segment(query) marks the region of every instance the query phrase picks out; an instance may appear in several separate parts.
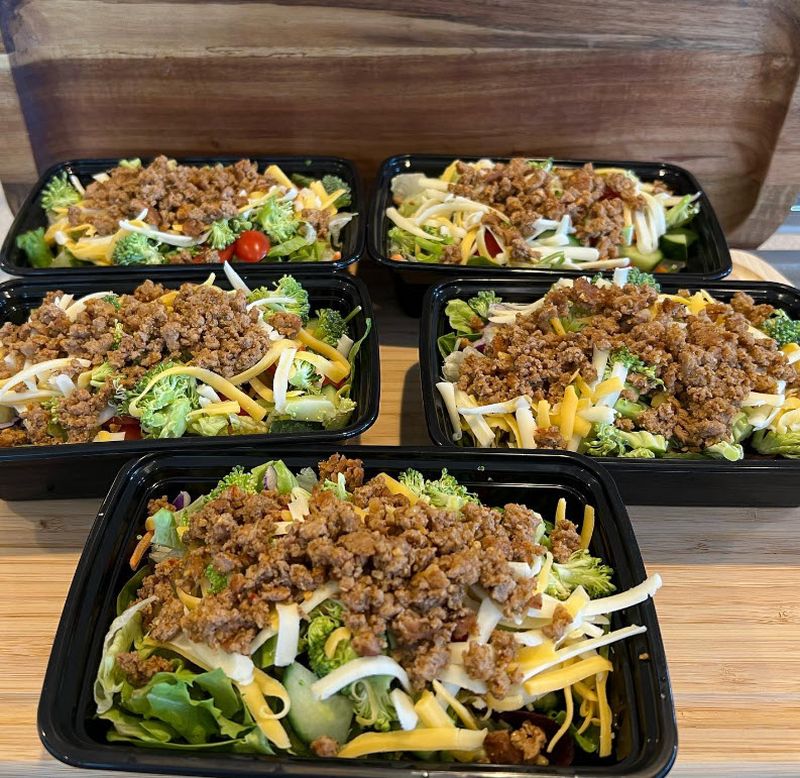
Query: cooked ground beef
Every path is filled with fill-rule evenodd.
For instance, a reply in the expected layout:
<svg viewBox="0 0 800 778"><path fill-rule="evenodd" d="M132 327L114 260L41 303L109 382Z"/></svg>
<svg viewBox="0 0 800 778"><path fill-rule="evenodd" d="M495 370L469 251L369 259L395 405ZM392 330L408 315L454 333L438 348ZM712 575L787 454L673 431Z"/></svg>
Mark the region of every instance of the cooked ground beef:
<svg viewBox="0 0 800 778"><path fill-rule="evenodd" d="M219 164L200 167L180 165L162 155L153 160L149 165L138 168L116 167L108 171L109 180L88 184L82 203L69 207L69 220L72 225L88 223L94 226L99 236L113 234L118 228L118 220L134 218L147 207L146 221L161 230L168 230L175 224L180 224L185 235L196 237L203 233L209 224L219 219L237 216L240 206L247 204L247 195L254 191L267 191L275 182L270 176L258 173L257 164L243 158L231 166Z"/></svg>
<svg viewBox="0 0 800 778"><path fill-rule="evenodd" d="M116 662L126 677L129 683L136 688L144 686L159 672L171 672L174 668L174 662L158 655L153 655L143 660L137 651L117 654Z"/></svg>
<svg viewBox="0 0 800 778"><path fill-rule="evenodd" d="M729 436L733 419L750 391L775 392L777 380L786 380L788 388L800 386L800 377L772 339L753 337L750 325L760 323L773 312L772 306L756 306L748 296L737 292L730 304L712 303L696 314L676 300L666 298L658 302L658 292L649 285L597 286L581 277L572 284L553 287L535 312L518 316L513 324L493 325L493 336L482 352L472 349L460 363L458 386L483 404L508 400L523 395L557 404L578 373L587 383L598 378L592 364L593 350L626 347L648 365L654 365L668 399L637 417L634 426L675 440L686 450L698 450ZM565 447L557 428L536 432L537 444L546 447ZM632 372L629 382L640 392L653 392L658 383ZM562 335L556 333L551 322L556 319L577 325Z"/></svg>
<svg viewBox="0 0 800 778"><path fill-rule="evenodd" d="M453 193L490 205L506 216L507 222L493 213L487 221L512 248L512 259L527 261L533 257L524 239L533 233L533 223L540 218L559 220L567 213L576 229L576 236L583 245L597 248L602 259L618 257L618 247L622 242L621 231L624 225L623 207L640 208L645 202L636 192L634 181L622 173L598 175L591 164L578 168L554 168L548 171L522 158L515 158L506 163L498 162L489 168L476 169L460 161L456 167L459 178L449 186Z"/></svg>
<svg viewBox="0 0 800 778"><path fill-rule="evenodd" d="M479 644L471 640L463 656L464 668L473 679L487 681L488 691L497 699L501 699L506 696L511 685L518 683L521 679L521 673L514 663L518 646L512 632L497 629L493 631L489 644Z"/></svg>
<svg viewBox="0 0 800 778"><path fill-rule="evenodd" d="M558 603L555 608L551 624L546 625L542 629L543 634L555 642L561 640L566 633L573 620L572 614L562 605Z"/></svg>
<svg viewBox="0 0 800 778"><path fill-rule="evenodd" d="M271 622L275 602L303 602L306 594L333 580L341 587L337 598L344 607L344 621L353 633L353 648L362 655L381 653L389 645L386 632L391 632L391 653L406 669L416 688L435 678L449 660L449 643L473 627L474 613L465 605L469 587L479 583L514 619L541 602L534 579L516 580L508 562L531 562L545 551L531 540L542 517L522 505L510 504L500 511L469 502L461 513L436 508L421 500L412 506L405 497L386 494L385 481L379 476L363 485L364 472L361 462L336 455L319 464L321 480L343 473L349 488L360 491L364 507L338 498L333 491L315 488L310 501L310 514L301 522L291 523L286 534L273 537L273 523L283 521L287 498L272 491L249 495L232 486L191 515L183 540L191 550L181 559L165 559L143 583L137 597L158 599L143 609L143 619L157 639L167 640L182 628L191 640L246 654L256 633ZM509 632L495 631L489 644L496 670L490 681L500 697L519 678L512 665L516 646ZM186 613L177 597L177 587L189 594L200 594L202 577L209 562L228 573L228 587L216 594L206 594L193 610Z"/></svg>
<svg viewBox="0 0 800 778"><path fill-rule="evenodd" d="M27 434L25 430L18 427L11 427L0 430L0 447L8 447L26 444L30 442Z"/></svg>
<svg viewBox="0 0 800 778"><path fill-rule="evenodd" d="M575 524L567 519L564 519L557 522L553 530L550 535L551 545L551 551L556 562L565 563L574 552L580 548L580 535Z"/></svg>
<svg viewBox="0 0 800 778"><path fill-rule="evenodd" d="M277 312L268 317L268 323L283 336L289 338L294 338L298 333L302 327L302 320L300 316L291 313Z"/></svg>
<svg viewBox="0 0 800 778"><path fill-rule="evenodd" d="M326 736L321 736L312 741L310 745L312 752L319 757L334 757L337 755L339 748L339 743L333 738Z"/></svg>
<svg viewBox="0 0 800 778"><path fill-rule="evenodd" d="M547 765L548 761L542 752L547 741L546 733L539 727L526 720L518 730L498 730L487 733L483 744L489 761L494 764L528 764Z"/></svg>

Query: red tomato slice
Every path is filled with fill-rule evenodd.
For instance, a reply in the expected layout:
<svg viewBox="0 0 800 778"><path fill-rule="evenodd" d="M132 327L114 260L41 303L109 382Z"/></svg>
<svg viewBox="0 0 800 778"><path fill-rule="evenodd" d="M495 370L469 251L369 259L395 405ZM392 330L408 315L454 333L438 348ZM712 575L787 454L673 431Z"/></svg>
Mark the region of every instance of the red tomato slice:
<svg viewBox="0 0 800 778"><path fill-rule="evenodd" d="M501 252L501 248L493 234L489 230L485 230L484 235L484 239L486 247L488 253L493 257Z"/></svg>
<svg viewBox="0 0 800 778"><path fill-rule="evenodd" d="M228 261L232 258L234 252L234 248L235 242L227 247L218 251L219 257L221 262Z"/></svg>
<svg viewBox="0 0 800 778"><path fill-rule="evenodd" d="M247 230L242 233L233 245L236 257L241 261L251 263L259 262L265 258L270 248L270 241L264 233L254 230Z"/></svg>
<svg viewBox="0 0 800 778"><path fill-rule="evenodd" d="M119 427L119 431L125 432L125 440L138 440L143 438L139 422L134 418L130 416L123 416L121 417L114 417L110 420L109 425L115 425Z"/></svg>

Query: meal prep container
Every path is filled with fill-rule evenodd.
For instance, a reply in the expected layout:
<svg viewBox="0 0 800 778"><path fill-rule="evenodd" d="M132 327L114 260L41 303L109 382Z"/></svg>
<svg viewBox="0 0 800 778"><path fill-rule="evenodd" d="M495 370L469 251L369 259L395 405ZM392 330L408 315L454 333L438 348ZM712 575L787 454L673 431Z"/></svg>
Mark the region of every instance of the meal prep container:
<svg viewBox="0 0 800 778"><path fill-rule="evenodd" d="M105 742L106 722L93 720L92 687L105 633L115 614L116 594L131 574L127 561L143 525L148 499L186 489L193 497L211 489L236 463L248 468L281 457L292 470L314 465L337 450L329 445L308 453L263 443L255 451L201 455L151 455L130 464L118 475L91 531L69 593L53 647L39 705L38 724L41 740L53 756L73 766L146 772L218 776L272 775L349 778L390 778L394 776L554 776L663 776L669 771L677 752L677 729L666 660L652 599L612 616L612 630L628 623L645 624L647 632L616 644L610 656L615 665L609 684L610 701L619 725L616 732L617 757L564 768L445 764L371 758L346 761L204 753L146 748ZM588 501L598 509L591 549L615 568L618 587L624 590L645 580L645 571L630 520L608 475L596 463L574 454L464 451L458 453L432 448L347 447L346 455L363 459L368 478L384 469L392 475L412 465L429 477L445 468L489 504L519 501L552 518L559 497L567 498L567 515L579 515Z"/></svg>
<svg viewBox="0 0 800 778"><path fill-rule="evenodd" d="M256 263L255 267L281 267L286 272L305 275L310 272L328 272L346 267L359 259L364 250L364 230L366 202L363 198L360 177L353 163L348 160L334 157L272 156L242 156L177 157L178 163L195 166L212 165L217 163L232 164L243 158L256 162L262 171L268 164L278 164L287 175L295 173L320 177L329 174L338 176L350 185L352 192L352 204L347 208L358 215L342 230L341 259L329 262L291 262ZM63 172L76 175L84 186L92 182L92 176L118 165L119 158L85 158L58 163L44 172L21 206L11 226L0 251L0 268L12 275L41 277L46 276L53 279L71 278L99 273L112 277L129 269L116 266L97 266L89 264L79 267L57 268L34 268L29 265L25 253L15 246L17 236L31 229L47 225L46 215L41 206L41 193L50 178ZM186 269L187 265L147 265L147 272L155 278L179 273ZM145 165L153 160L143 156L142 161ZM220 265L203 265L212 270ZM236 267L247 266L247 263L236 263Z"/></svg>
<svg viewBox="0 0 800 778"><path fill-rule="evenodd" d="M742 461L730 462L724 460L632 459L613 457L591 457L603 464L612 475L626 503L633 504L778 507L800 505L800 460L750 454ZM429 434L437 445L454 447L450 423L442 397L434 385L440 379L442 360L437 347L437 338L450 330L444 311L448 300L455 298L468 298L481 289L492 289L505 300L512 302L530 301L544 295L556 279L498 281L488 278L481 280L455 280L430 288L424 303L425 315L421 323L419 351L423 401ZM736 291L746 292L758 303L767 303L785 310L794 318L800 318L800 290L785 285L763 282L723 282L701 284L714 296L726 302ZM672 293L687 286L683 277L658 276L663 291ZM690 292L702 287L698 284L689 284Z"/></svg>
<svg viewBox="0 0 800 778"><path fill-rule="evenodd" d="M491 278L496 281L520 278L536 279L544 277L579 276L588 272L577 270L551 270L519 268L492 268L396 261L388 256L386 236L392 223L385 215L386 208L392 205L391 180L397 174L418 172L437 178L455 158L451 155L397 155L384 160L377 178L368 221L368 252L377 262L393 271L398 300L406 313L416 317L420 316L423 295L430 285L455 278ZM662 180L678 195L700 193L700 211L689 226L699 235L692 249L686 270L676 274L684 286L722 278L733 270L730 253L722 230L709 199L694 176L687 170L669 163L572 159L554 159L554 166L579 167L591 161L597 166L620 167L632 170L644 181ZM460 156L462 161L476 161L482 157ZM508 161L508 157L491 157L496 161Z"/></svg>
<svg viewBox="0 0 800 778"><path fill-rule="evenodd" d="M322 307L332 307L346 314L359 305L363 308L351 321L352 330L358 338L363 334L368 318L372 319L372 330L358 353L351 395L357 405L350 423L341 430L210 437L190 436L174 439L149 439L113 442L28 446L0 448L0 498L8 500L96 497L104 495L121 465L127 461L153 451L203 451L215 446L231 450L262 443L295 443L306 446L322 441L342 440L361 434L376 421L379 405L380 379L378 337L372 305L365 284L347 274L335 274L324 276L303 276L302 283L309 293L312 311ZM18 324L26 320L30 310L38 306L47 292L57 289L80 296L107 289L122 293L131 293L150 274L140 272L136 274L98 275L91 277L51 279L21 279L0 285L0 322L11 321ZM231 288L221 268L207 267L187 269L163 279L172 288L186 282L202 283L213 269L217 271L217 283L224 288ZM243 278L252 288L278 280L287 271L284 267L251 269L237 268Z"/></svg>

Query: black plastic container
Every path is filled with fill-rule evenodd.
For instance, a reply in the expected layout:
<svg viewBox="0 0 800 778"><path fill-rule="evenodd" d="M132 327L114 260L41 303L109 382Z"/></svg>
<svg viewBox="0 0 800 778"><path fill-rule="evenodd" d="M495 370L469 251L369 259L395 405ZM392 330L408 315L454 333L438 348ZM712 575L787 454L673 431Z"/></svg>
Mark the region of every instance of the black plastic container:
<svg viewBox="0 0 800 778"><path fill-rule="evenodd" d="M454 156L436 155L397 155L384 161L379 171L370 208L368 227L368 252L375 260L393 271L399 301L406 314L419 317L422 307L422 298L429 285L455 278L491 278L497 280L562 276L580 276L585 270L541 270L522 268L493 268L406 262L389 259L385 234L392 225L384 212L392 204L391 181L397 174L418 172L437 178L453 160ZM630 169L645 181L662 181L677 195L700 193L700 212L693 220L691 228L698 233L698 240L692 248L686 269L678 274L683 285L695 284L727 276L732 268L730 253L722 230L709 199L694 176L687 170L669 163L572 159L555 159L554 166L579 167L591 161L597 165ZM460 156L462 161L477 161L480 157ZM507 161L508 157L491 157L496 161Z"/></svg>
<svg viewBox="0 0 800 778"><path fill-rule="evenodd" d="M149 439L114 442L44 445L0 448L0 498L12 500L95 497L104 495L121 465L127 461L153 451L201 451L220 446L232 450L257 444L295 443L306 446L322 441L343 440L361 434L375 422L379 409L380 377L378 337L372 305L365 284L347 274L303 277L302 282L309 293L312 311L321 307L332 307L346 314L359 304L362 309L349 325L358 338L363 334L367 319L372 319L372 330L358 353L351 395L357 405L350 423L340 430L215 437L188 436L175 439ZM145 278L144 274L115 276L105 274L101 277L52 280L17 280L0 285L0 323L10 321L18 324L26 320L29 310L38 306L46 293L57 288L77 296L107 289L122 293L132 292ZM252 286L272 283L283 275L285 268L239 269L241 277ZM203 282L212 268L187 269L163 279L170 288L185 282ZM217 273L217 284L229 289L225 275L221 271Z"/></svg>
<svg viewBox="0 0 800 778"><path fill-rule="evenodd" d="M105 742L105 722L93 721L92 687L104 635L113 618L116 595L130 574L126 562L144 522L147 500L165 493L173 494L184 488L194 495L210 489L236 463L249 468L269 459L282 458L292 470L313 464L337 450L329 446L310 453L264 445L256 452L199 456L149 456L129 465L117 478L97 517L71 586L52 651L39 705L38 728L45 747L57 758L73 766L151 772L222 776L271 775L350 778L374 778L396 776L553 776L662 776L668 772L677 752L677 730L666 661L652 599L613 616L613 629L629 623L644 624L648 632L615 644L611 657L616 669L610 676L609 692L618 725L616 739L617 756L585 766L537 768L363 759L343 761L205 754L148 749ZM442 449L348 447L346 454L363 459L368 478L383 469L393 475L411 465L429 476L444 467L490 504L518 501L552 517L558 498L566 497L569 514L580 514L587 501L597 508L597 521L591 548L616 569L616 584L624 590L644 580L645 571L630 521L614 486L602 468L587 459L573 454L463 451L457 457Z"/></svg>
<svg viewBox="0 0 800 778"><path fill-rule="evenodd" d="M612 475L626 504L737 506L800 506L800 460L764 456L752 454L739 462L665 459L636 460L614 457L592 458L601 462ZM531 301L545 294L555 279L541 279L525 281L469 280L459 279L430 288L424 303L425 316L421 324L419 353L423 400L429 434L437 445L457 447L451 437L451 426L442 398L435 385L441 375L442 360L437 348L437 338L451 329L443 312L449 299L472 297L479 289L492 289L505 300L512 302ZM736 291L747 292L758 303L768 303L785 310L794 318L800 318L800 290L782 284L725 281L702 284L714 296L726 302ZM658 276L664 292L674 292L686 286L683 277ZM692 283L690 290L700 288Z"/></svg>
<svg viewBox="0 0 800 778"><path fill-rule="evenodd" d="M180 164L199 166L219 163L232 164L244 157L256 162L262 171L268 164L278 164L287 175L295 173L320 177L329 174L338 176L350 185L352 192L352 204L347 208L357 214L342 231L341 259L329 262L259 263L257 267L281 267L290 273L330 272L347 266L357 261L363 252L365 241L364 232L366 202L363 198L360 177L353 163L348 160L334 157L270 156L210 156L177 158ZM79 267L57 268L35 268L29 265L26 255L16 245L17 236L31 229L47 225L46 215L41 206L41 193L52 176L65 172L76 175L84 186L92 182L92 176L117 166L118 158L87 158L67 161L56 164L44 172L21 206L10 228L0 251L0 268L13 275L64 279L99 273L112 277L129 269L116 266L97 266L89 264ZM147 267L147 273L157 278L180 272L187 266L175 265L156 265ZM153 158L142 158L143 164L148 164ZM204 266L212 270L220 266L213 264ZM245 263L235 263L239 267Z"/></svg>

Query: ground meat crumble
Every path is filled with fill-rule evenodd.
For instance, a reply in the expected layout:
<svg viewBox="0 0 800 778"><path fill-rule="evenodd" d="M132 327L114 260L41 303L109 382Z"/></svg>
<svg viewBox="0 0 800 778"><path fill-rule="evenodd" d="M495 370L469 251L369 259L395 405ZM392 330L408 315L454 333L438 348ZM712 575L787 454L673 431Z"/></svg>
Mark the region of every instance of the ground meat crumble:
<svg viewBox="0 0 800 778"><path fill-rule="evenodd" d="M320 464L320 479L335 479L341 472L356 502L341 500L329 489L315 488L310 501L310 512L302 522L291 522L286 534L273 537L274 523L283 521L288 498L271 490L248 495L236 487L229 488L191 515L183 539L190 551L182 558L169 558L157 564L138 592L139 599L157 598L142 609L143 619L154 639L167 641L183 630L191 640L246 654L257 632L271 623L275 603L294 601L302 604L307 595L327 582L337 582L346 625L353 632L353 649L367 657L387 650L407 670L413 687L419 688L436 677L449 661L449 643L469 638L475 614L466 604L470 586L478 585L486 589L511 619L541 605L535 579L516 580L509 562L531 562L545 550L531 540L542 517L522 505L507 504L502 511L469 502L461 513L436 508L421 500L413 505L403 496L389 494L381 475L365 482L362 462L336 455ZM520 678L514 664L516 644L511 633L497 629L486 647L470 643L466 664L475 677L485 677L499 698ZM209 563L228 574L228 587L216 594L206 594L192 611L184 609L176 589L199 596L204 571ZM491 652L491 662L485 663L485 651Z"/></svg>
<svg viewBox="0 0 800 778"><path fill-rule="evenodd" d="M644 202L631 178L620 172L598 175L590 162L579 168L556 167L550 170L532 164L526 158L515 158L507 162L496 162L490 167L477 168L460 161L456 164L457 179L449 187L451 192L489 205L507 217L508 222L493 213L484 220L512 247L512 259L525 262L532 258L524 239L533 233L535 221L540 218L558 220L568 214L576 230L575 236L583 245L597 247L601 259L618 257L624 223L624 207L641 208Z"/></svg>

